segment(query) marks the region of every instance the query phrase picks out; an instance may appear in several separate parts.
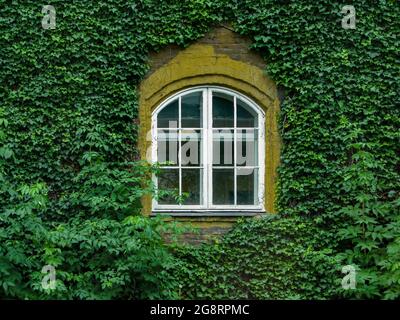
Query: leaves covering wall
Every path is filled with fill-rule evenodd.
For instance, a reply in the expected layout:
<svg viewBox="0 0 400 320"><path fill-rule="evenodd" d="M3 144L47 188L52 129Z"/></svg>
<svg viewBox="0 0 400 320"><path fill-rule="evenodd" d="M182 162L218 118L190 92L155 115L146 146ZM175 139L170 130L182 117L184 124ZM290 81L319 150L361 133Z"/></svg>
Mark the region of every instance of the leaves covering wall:
<svg viewBox="0 0 400 320"><path fill-rule="evenodd" d="M300 243L323 251L332 249L340 251L353 246L336 235L339 228L343 229L352 221L341 209L358 205L356 195L344 180L344 176L357 162L353 155L365 146L379 165L369 167L368 172L380 181L373 197L380 203L388 203L399 197L399 55L399 3L389 0L348 2L356 7L357 22L355 31L341 28L343 2L338 1L210 0L159 1L151 0L101 0L93 2L51 0L57 12L56 30L41 29L41 5L35 1L10 1L0 0L0 103L7 126L2 151L2 175L14 186L46 182L50 202L38 210L37 215L49 225L65 224L91 210L73 201L83 190L78 184L77 177L84 166L82 156L92 152L101 154L105 162L117 163L134 160L136 156L138 85L148 69L147 60L148 53L169 44L186 46L203 35L213 25L229 21L236 31L251 38L255 49L265 58L268 73L285 92L279 122L283 146L278 186L279 194L278 204L283 226L290 220L294 230L298 230L298 220L288 217L305 217L315 230L313 236L306 232L296 233L300 240L284 242L260 261L254 260L246 279L250 279L242 296L261 297L279 297L297 295L296 276L287 275L287 284L274 294L266 295L260 266L290 243L294 246L288 261L294 267L304 251ZM262 241L258 249L283 240L279 232L268 240L252 239L252 232L258 229L260 237L264 236L263 230L273 224L267 219L264 227L254 227L260 222L250 222L250 231L241 226L227 241L230 261L242 259L244 252L232 248L240 241L249 251L254 241ZM236 270L227 268L222 276L228 285L243 280ZM11 187L1 194L1 207L5 210L12 203ZM378 240L377 247L384 251L388 241L398 238L398 229L392 228L390 238ZM334 296L334 288L329 294L323 293L318 281L313 283L315 297ZM391 246L392 268L397 268L398 246ZM323 273L330 281L335 282L329 263ZM199 296L221 296L221 287L216 289ZM386 215L399 216L398 207L391 205ZM384 289L379 287L364 294L382 296ZM216 267L210 254L208 274ZM356 257L347 256L348 263L358 263ZM303 277L304 287L311 284L307 280L316 276ZM188 288L184 296L190 296L193 289ZM182 270L182 283L188 284ZM277 267L268 272L279 274ZM376 223L389 223L386 218ZM83 194L80 204L85 203Z"/></svg>

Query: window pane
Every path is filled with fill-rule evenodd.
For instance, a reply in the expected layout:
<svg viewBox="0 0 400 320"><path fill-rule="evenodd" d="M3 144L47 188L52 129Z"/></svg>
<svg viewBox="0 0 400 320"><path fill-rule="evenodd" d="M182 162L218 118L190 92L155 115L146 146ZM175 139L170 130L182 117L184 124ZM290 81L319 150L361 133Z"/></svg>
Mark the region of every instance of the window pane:
<svg viewBox="0 0 400 320"><path fill-rule="evenodd" d="M181 137L181 156L182 166L201 166L201 154L202 156L201 147L201 130L182 130Z"/></svg>
<svg viewBox="0 0 400 320"><path fill-rule="evenodd" d="M238 129L236 137L237 153L236 162L238 166L258 166L258 130L248 129Z"/></svg>
<svg viewBox="0 0 400 320"><path fill-rule="evenodd" d="M198 205L202 204L202 191L201 193L202 187L202 169L182 169L182 193L189 193L188 199L187 197L183 204L186 205Z"/></svg>
<svg viewBox="0 0 400 320"><path fill-rule="evenodd" d="M257 176L257 169L241 169L237 169L237 205L254 205L258 204L257 197L257 193L255 189Z"/></svg>
<svg viewBox="0 0 400 320"><path fill-rule="evenodd" d="M179 192L187 195L180 208L191 205L208 207L204 200L210 197L212 205L225 206L232 208L245 205L254 206L259 204L258 194L259 190L259 162L259 130L258 123L260 119L258 113L246 99L242 99L229 91L220 92L218 88L212 87L205 89L196 89L190 93L184 93L167 104L157 115L157 133L157 161L164 163L160 173L157 177L157 186L159 190L163 190ZM157 199L159 205L170 205L179 209L179 205L172 195ZM212 162L212 167L206 166L205 159ZM212 123L204 123L205 115ZM211 95L204 101L206 93ZM208 187L208 181L212 182L212 187ZM204 189L204 184L207 180L207 188ZM209 132L207 128L211 128L211 136Z"/></svg>
<svg viewBox="0 0 400 320"><path fill-rule="evenodd" d="M178 164L179 159L178 156L178 130L157 129L157 158L158 162L164 162L168 161L173 163L167 165L172 166Z"/></svg>
<svg viewBox="0 0 400 320"><path fill-rule="evenodd" d="M234 169L213 169L213 204L220 205L227 205L234 204Z"/></svg>
<svg viewBox="0 0 400 320"><path fill-rule="evenodd" d="M234 156L234 135L233 130L225 129L220 130L213 130L213 166L233 166Z"/></svg>
<svg viewBox="0 0 400 320"><path fill-rule="evenodd" d="M212 104L213 126L214 128L227 127L234 127L234 107L233 96L218 92L213 92Z"/></svg>
<svg viewBox="0 0 400 320"><path fill-rule="evenodd" d="M249 128L253 127L257 127L257 113L251 107L241 100L237 98L237 127L249 127Z"/></svg>
<svg viewBox="0 0 400 320"><path fill-rule="evenodd" d="M184 95L181 101L181 126L184 128L202 128L202 91Z"/></svg>
<svg viewBox="0 0 400 320"><path fill-rule="evenodd" d="M179 115L178 113L179 109L179 105L178 98L163 108L158 114L157 119L157 127L160 128L177 128L178 126L178 119Z"/></svg>
<svg viewBox="0 0 400 320"><path fill-rule="evenodd" d="M158 190L170 191L174 191L179 192L179 169L163 169L158 176ZM173 197L169 196L166 196L159 199L158 198L158 203L161 204L177 204L177 203Z"/></svg>

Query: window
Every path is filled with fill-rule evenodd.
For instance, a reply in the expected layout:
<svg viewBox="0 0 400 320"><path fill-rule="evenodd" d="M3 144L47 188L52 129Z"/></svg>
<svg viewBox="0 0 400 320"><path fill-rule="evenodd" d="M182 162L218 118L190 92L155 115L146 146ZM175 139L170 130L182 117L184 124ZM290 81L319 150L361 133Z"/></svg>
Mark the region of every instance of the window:
<svg viewBox="0 0 400 320"><path fill-rule="evenodd" d="M153 112L152 125L152 155L153 161L162 163L161 173L155 178L155 182L159 189L174 189L187 196L183 203L179 204L171 197L164 197L153 201L153 211L218 211L263 210L264 186L264 113L255 103L237 92L219 87L198 87L189 90L185 90L169 98Z"/></svg>

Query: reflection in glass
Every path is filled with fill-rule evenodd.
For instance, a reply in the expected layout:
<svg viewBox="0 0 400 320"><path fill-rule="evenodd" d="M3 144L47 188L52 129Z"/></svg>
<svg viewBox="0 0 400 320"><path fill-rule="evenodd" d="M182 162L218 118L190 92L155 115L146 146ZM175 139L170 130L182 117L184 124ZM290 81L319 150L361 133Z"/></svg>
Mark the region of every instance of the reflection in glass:
<svg viewBox="0 0 400 320"><path fill-rule="evenodd" d="M178 98L163 108L158 114L157 119L157 127L160 128L176 128L178 127L179 109L179 103Z"/></svg>
<svg viewBox="0 0 400 320"><path fill-rule="evenodd" d="M201 179L202 175L202 169L182 169L182 193L189 193L189 196L185 200L183 204L186 205L198 205L202 204L202 183Z"/></svg>
<svg viewBox="0 0 400 320"><path fill-rule="evenodd" d="M213 169L213 204L218 205L227 205L234 204L234 168L230 169Z"/></svg>
<svg viewBox="0 0 400 320"><path fill-rule="evenodd" d="M257 169L251 168L247 169L241 168L243 169L237 169L237 205L254 205L258 202L256 197L257 193L255 187L257 184L255 180L257 176Z"/></svg>
<svg viewBox="0 0 400 320"><path fill-rule="evenodd" d="M234 127L234 98L233 96L218 92L213 92L212 103L213 128L231 127Z"/></svg>
<svg viewBox="0 0 400 320"><path fill-rule="evenodd" d="M237 127L249 127L247 128L257 127L257 114L251 107L241 100L237 98Z"/></svg>

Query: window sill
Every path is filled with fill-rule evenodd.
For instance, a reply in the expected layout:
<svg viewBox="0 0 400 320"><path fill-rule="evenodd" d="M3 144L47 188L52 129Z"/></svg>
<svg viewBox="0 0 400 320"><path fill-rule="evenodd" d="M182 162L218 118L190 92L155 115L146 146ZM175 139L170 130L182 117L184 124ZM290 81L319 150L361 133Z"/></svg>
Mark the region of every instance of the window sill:
<svg viewBox="0 0 400 320"><path fill-rule="evenodd" d="M260 210L252 210L234 211L236 210L228 211L230 210L223 211L219 211L215 210L215 211L210 210L206 211L194 211L196 210L191 211L189 210L181 211L161 210L153 210L150 216L155 216L159 215L163 216L180 217L250 217L263 215L267 212Z"/></svg>

